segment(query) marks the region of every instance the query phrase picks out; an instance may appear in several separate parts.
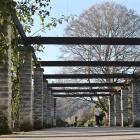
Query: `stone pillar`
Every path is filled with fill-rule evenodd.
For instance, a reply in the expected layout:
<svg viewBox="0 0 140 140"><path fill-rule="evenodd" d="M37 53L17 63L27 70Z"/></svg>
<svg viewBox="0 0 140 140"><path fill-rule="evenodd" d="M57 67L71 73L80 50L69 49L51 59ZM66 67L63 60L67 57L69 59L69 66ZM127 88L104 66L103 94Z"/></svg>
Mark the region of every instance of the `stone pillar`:
<svg viewBox="0 0 140 140"><path fill-rule="evenodd" d="M20 56L23 60L23 62L19 69L19 79L20 89L20 93L19 110L19 124L21 129L26 125L28 125L30 128L30 130L33 126L33 99L32 82L32 54L31 50L26 50L28 51L23 51L21 52L21 56Z"/></svg>
<svg viewBox="0 0 140 140"><path fill-rule="evenodd" d="M115 96L116 100L115 98L116 104L115 102L116 108L116 124L114 125L119 126L121 126L121 97L120 93L117 93Z"/></svg>
<svg viewBox="0 0 140 140"><path fill-rule="evenodd" d="M40 68L35 68L34 71L34 116L33 114L34 118L34 128L37 129L43 128L43 71L44 71L43 69L39 67Z"/></svg>
<svg viewBox="0 0 140 140"><path fill-rule="evenodd" d="M56 98L54 98L54 115L53 126L56 126Z"/></svg>
<svg viewBox="0 0 140 140"><path fill-rule="evenodd" d="M140 80L133 80L132 85L132 117L133 121L132 119L133 123L132 121L133 125L134 126L138 126L136 127L140 126Z"/></svg>
<svg viewBox="0 0 140 140"><path fill-rule="evenodd" d="M48 88L47 97L47 123L48 127L51 126L52 126L51 112L51 93L52 95L51 90L52 89Z"/></svg>
<svg viewBox="0 0 140 140"><path fill-rule="evenodd" d="M0 66L0 111L2 111L7 119L8 122L7 122L10 129L11 129L11 98L12 92L11 85L12 87L11 78L10 65L8 64L6 65Z"/></svg>
<svg viewBox="0 0 140 140"><path fill-rule="evenodd" d="M47 88L48 82L49 81L45 80L43 82L43 126L46 127L47 127L47 97L48 89Z"/></svg>
<svg viewBox="0 0 140 140"><path fill-rule="evenodd" d="M51 93L51 124L53 127L54 119L54 98Z"/></svg>
<svg viewBox="0 0 140 140"><path fill-rule="evenodd" d="M121 104L123 104L121 106L122 110L121 108L122 112L122 128L124 126L128 126L128 88L124 88L123 90L122 88L121 95L122 93L121 97L122 95L122 100Z"/></svg>
<svg viewBox="0 0 140 140"><path fill-rule="evenodd" d="M109 116L110 122L110 126L114 126L115 124L115 119L114 115L115 117L114 112L114 95L112 96L110 96L110 118Z"/></svg>
<svg viewBox="0 0 140 140"><path fill-rule="evenodd" d="M11 130L11 100L12 90L11 73L11 59L12 51L9 45L8 51L7 49L7 55L4 61L1 58L0 62L1 60L0 73L0 111L2 111L7 119L7 124ZM7 21L9 17L7 17L5 21L6 23L3 25L2 32L4 35L6 39L8 45L9 43L10 46L11 42L12 36L12 32L11 25L8 25ZM4 46L0 46L3 47L4 49ZM4 62L3 64L1 63Z"/></svg>

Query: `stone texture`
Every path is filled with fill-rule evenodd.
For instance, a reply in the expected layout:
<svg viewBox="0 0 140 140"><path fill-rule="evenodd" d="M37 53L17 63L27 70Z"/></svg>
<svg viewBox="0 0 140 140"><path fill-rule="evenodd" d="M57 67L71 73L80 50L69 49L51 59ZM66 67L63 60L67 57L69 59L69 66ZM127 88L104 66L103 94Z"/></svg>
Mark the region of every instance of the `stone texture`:
<svg viewBox="0 0 140 140"><path fill-rule="evenodd" d="M119 126L121 126L121 98L120 93L117 93L115 96L116 99L115 100L116 114L116 124L114 125Z"/></svg>
<svg viewBox="0 0 140 140"><path fill-rule="evenodd" d="M122 120L123 118L122 122L123 120L123 124L124 126L128 125L128 92L129 94L128 88L124 88L123 90L122 88L122 106L123 116Z"/></svg>
<svg viewBox="0 0 140 140"><path fill-rule="evenodd" d="M23 60L23 62L21 66L20 65L19 74L20 91L19 111L19 125L21 126L23 124L28 122L31 127L33 126L33 99L32 101L33 97L32 82L32 52L30 51L26 52L28 51L22 51L20 56Z"/></svg>
<svg viewBox="0 0 140 140"><path fill-rule="evenodd" d="M52 125L51 111L51 98L52 92L51 94L51 89L48 89L47 96L47 123L48 125Z"/></svg>
<svg viewBox="0 0 140 140"><path fill-rule="evenodd" d="M2 74L7 76L4 77L0 75L0 81L4 81L4 83L0 85L0 109L5 115L7 117L8 123L9 128L11 128L11 97L12 93L11 86L12 86L11 79L10 64L6 65L2 67L0 67L0 70L2 70L3 68L4 72Z"/></svg>
<svg viewBox="0 0 140 140"><path fill-rule="evenodd" d="M2 31L5 36L7 40L7 42L9 45L9 47L7 53L7 57L5 61L5 64L1 65L0 68L0 109L5 115L7 117L8 123L9 128L11 129L11 100L12 90L11 73L11 68L12 64L11 61L12 53L12 49L10 47L12 35L12 29L10 25L6 24L5 24L2 29L4 31Z"/></svg>
<svg viewBox="0 0 140 140"><path fill-rule="evenodd" d="M110 115L109 116L110 126L114 126L115 125L115 121L114 108L114 96L110 96Z"/></svg>
<svg viewBox="0 0 140 140"><path fill-rule="evenodd" d="M48 88L47 90L48 86L47 88L48 82L49 81L45 80L43 82L43 122L44 126L47 125L47 96Z"/></svg>
<svg viewBox="0 0 140 140"><path fill-rule="evenodd" d="M56 126L56 98L54 98L54 115L53 122L53 126Z"/></svg>
<svg viewBox="0 0 140 140"><path fill-rule="evenodd" d="M133 80L132 85L132 114L133 124L134 126L137 122L137 125L139 121L140 123L140 80Z"/></svg>
<svg viewBox="0 0 140 140"><path fill-rule="evenodd" d="M51 94L51 124L54 125L54 98Z"/></svg>
<svg viewBox="0 0 140 140"><path fill-rule="evenodd" d="M34 124L36 128L38 124L38 127L43 127L43 71L45 71L41 68L35 68L34 71L34 116L33 114L34 118Z"/></svg>

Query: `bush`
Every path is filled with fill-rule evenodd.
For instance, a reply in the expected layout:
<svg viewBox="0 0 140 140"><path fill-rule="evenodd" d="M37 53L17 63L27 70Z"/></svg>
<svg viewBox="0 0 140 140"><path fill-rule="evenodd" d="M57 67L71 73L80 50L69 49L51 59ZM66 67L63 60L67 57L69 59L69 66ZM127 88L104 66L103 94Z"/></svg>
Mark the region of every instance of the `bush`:
<svg viewBox="0 0 140 140"><path fill-rule="evenodd" d="M2 111L0 111L0 134L7 134L11 133L11 131L8 126L8 121L4 114L3 115Z"/></svg>
<svg viewBox="0 0 140 140"><path fill-rule="evenodd" d="M26 121L28 122L25 122L20 125L20 129L21 131L25 131L25 132L33 130L32 125L31 126L30 122Z"/></svg>
<svg viewBox="0 0 140 140"><path fill-rule="evenodd" d="M133 123L133 127L140 127L140 120L138 120Z"/></svg>
<svg viewBox="0 0 140 140"><path fill-rule="evenodd" d="M83 127L85 123L85 121L78 121L78 127Z"/></svg>
<svg viewBox="0 0 140 140"><path fill-rule="evenodd" d="M93 122L88 122L88 126L91 127L93 127Z"/></svg>

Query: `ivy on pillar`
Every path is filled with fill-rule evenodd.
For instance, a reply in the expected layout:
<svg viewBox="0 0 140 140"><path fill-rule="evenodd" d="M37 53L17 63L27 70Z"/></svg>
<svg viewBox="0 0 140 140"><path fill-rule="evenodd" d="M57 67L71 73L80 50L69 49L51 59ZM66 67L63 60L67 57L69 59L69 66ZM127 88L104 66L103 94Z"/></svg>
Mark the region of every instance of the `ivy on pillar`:
<svg viewBox="0 0 140 140"><path fill-rule="evenodd" d="M133 126L136 127L140 127L140 81L138 78L136 81L136 79L132 81L132 112Z"/></svg>
<svg viewBox="0 0 140 140"><path fill-rule="evenodd" d="M35 129L39 129L43 128L43 75L44 69L39 67L38 67L34 69L34 116L33 114L34 118L34 127Z"/></svg>
<svg viewBox="0 0 140 140"><path fill-rule="evenodd" d="M30 50L22 50L20 56L20 57L23 61L19 69L19 81L20 91L20 95L19 100L20 98L19 105L19 125L21 130L27 131L32 129L33 125L33 99L32 82L32 49Z"/></svg>

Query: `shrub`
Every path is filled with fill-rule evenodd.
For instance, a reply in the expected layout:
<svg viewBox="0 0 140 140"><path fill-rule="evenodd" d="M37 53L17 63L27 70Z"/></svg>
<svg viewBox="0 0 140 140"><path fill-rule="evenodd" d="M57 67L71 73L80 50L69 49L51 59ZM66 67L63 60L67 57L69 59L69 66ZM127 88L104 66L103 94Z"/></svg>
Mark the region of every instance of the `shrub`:
<svg viewBox="0 0 140 140"><path fill-rule="evenodd" d="M83 127L85 123L85 121L78 121L78 127Z"/></svg>
<svg viewBox="0 0 140 140"><path fill-rule="evenodd" d="M20 130L23 131L27 132L25 131L31 131L33 129L31 124L29 123L31 122L25 121L27 122L23 122L20 126Z"/></svg>
<svg viewBox="0 0 140 140"><path fill-rule="evenodd" d="M3 115L2 111L0 111L0 134L7 134L11 133L11 131L8 126L8 121L4 114Z"/></svg>
<svg viewBox="0 0 140 140"><path fill-rule="evenodd" d="M88 122L88 126L91 127L93 127L93 122L89 121L91 122Z"/></svg>

